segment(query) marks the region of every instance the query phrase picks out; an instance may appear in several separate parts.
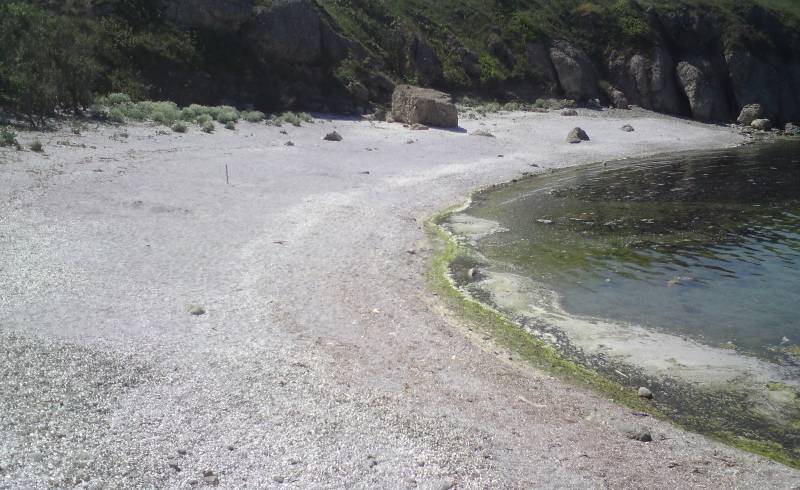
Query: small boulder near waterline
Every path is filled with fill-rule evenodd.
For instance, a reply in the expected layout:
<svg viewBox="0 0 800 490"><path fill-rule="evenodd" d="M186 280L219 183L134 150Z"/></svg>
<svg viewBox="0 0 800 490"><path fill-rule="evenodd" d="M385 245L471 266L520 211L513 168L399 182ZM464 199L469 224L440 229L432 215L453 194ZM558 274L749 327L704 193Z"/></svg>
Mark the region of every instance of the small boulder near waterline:
<svg viewBox="0 0 800 490"><path fill-rule="evenodd" d="M641 398L649 399L653 399L653 394L651 390L645 387L640 387L638 391L638 396Z"/></svg>
<svg viewBox="0 0 800 490"><path fill-rule="evenodd" d="M750 126L754 120L762 118L763 114L763 110L761 104L750 104L743 107L737 120L738 123L745 126Z"/></svg>
<svg viewBox="0 0 800 490"><path fill-rule="evenodd" d="M789 136L800 136L800 126L798 126L790 122L785 125L784 133Z"/></svg>
<svg viewBox="0 0 800 490"><path fill-rule="evenodd" d="M652 442L652 436L651 432L648 428L635 426L628 426L621 429L622 433L629 439L642 442Z"/></svg>
<svg viewBox="0 0 800 490"><path fill-rule="evenodd" d="M566 109L561 112L561 115L567 117L578 116L578 112L576 110L572 109Z"/></svg>
<svg viewBox="0 0 800 490"><path fill-rule="evenodd" d="M576 127L571 131L567 137L566 141L571 144L577 144L583 141L591 141L588 135L582 128Z"/></svg>
<svg viewBox="0 0 800 490"><path fill-rule="evenodd" d="M633 126L627 124L623 126L620 129L625 132L634 132L635 130L633 127Z"/></svg>
<svg viewBox="0 0 800 490"><path fill-rule="evenodd" d="M338 133L338 132L334 131L325 135L324 139L322 140L334 142L339 142L343 140L342 136Z"/></svg>
<svg viewBox="0 0 800 490"><path fill-rule="evenodd" d="M769 131L772 127L772 122L768 119L756 119L751 122L751 127L757 130L764 131Z"/></svg>
<svg viewBox="0 0 800 490"><path fill-rule="evenodd" d="M392 116L395 121L411 124L420 124L447 128L458 127L458 113L450 95L435 90L406 85L398 85L394 91L392 99Z"/></svg>

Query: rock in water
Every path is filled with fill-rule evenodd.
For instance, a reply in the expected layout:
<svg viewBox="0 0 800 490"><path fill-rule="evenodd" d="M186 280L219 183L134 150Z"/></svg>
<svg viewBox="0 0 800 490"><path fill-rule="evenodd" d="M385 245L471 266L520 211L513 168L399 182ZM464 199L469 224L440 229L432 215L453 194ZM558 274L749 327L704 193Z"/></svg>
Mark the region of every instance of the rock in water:
<svg viewBox="0 0 800 490"><path fill-rule="evenodd" d="M458 115L456 107L453 103L450 95L435 90L405 85L398 85L395 89L392 99L392 117L397 121L413 125L418 124L449 128L458 127Z"/></svg>
<svg viewBox="0 0 800 490"><path fill-rule="evenodd" d="M772 127L772 122L768 119L756 119L751 122L751 127L758 130L765 131L769 131Z"/></svg>
<svg viewBox="0 0 800 490"><path fill-rule="evenodd" d="M334 131L333 132L326 134L324 138L322 138L326 141L338 142L342 141L342 137L338 132Z"/></svg>
<svg viewBox="0 0 800 490"><path fill-rule="evenodd" d="M763 114L763 110L761 104L751 104L743 107L737 120L738 123L745 126L750 126L752 123L754 121L761 118Z"/></svg>
<svg viewBox="0 0 800 490"><path fill-rule="evenodd" d="M630 125L625 125L620 128L620 129L625 132L633 132L636 130Z"/></svg>
<svg viewBox="0 0 800 490"><path fill-rule="evenodd" d="M583 141L591 141L588 135L582 128L576 127L571 131L567 137L567 142L573 144L577 144Z"/></svg>
<svg viewBox="0 0 800 490"><path fill-rule="evenodd" d="M638 391L638 396L641 398L649 399L653 399L653 394L650 389L649 389L645 387L640 387Z"/></svg>

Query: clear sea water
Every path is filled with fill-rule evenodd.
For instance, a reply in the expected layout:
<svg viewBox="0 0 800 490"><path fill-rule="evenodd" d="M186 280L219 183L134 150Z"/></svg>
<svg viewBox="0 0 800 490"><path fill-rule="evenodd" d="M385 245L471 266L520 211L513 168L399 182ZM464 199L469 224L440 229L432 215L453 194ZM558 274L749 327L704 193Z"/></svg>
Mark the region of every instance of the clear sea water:
<svg viewBox="0 0 800 490"><path fill-rule="evenodd" d="M728 347L767 358L795 352L800 344L800 142L779 142L716 152L673 155L565 170L527 179L478 194L466 215L498 222L506 231L481 238L476 247L490 262L543 283L559 293L563 310L579 315L633 323L693 338L709 345Z"/></svg>

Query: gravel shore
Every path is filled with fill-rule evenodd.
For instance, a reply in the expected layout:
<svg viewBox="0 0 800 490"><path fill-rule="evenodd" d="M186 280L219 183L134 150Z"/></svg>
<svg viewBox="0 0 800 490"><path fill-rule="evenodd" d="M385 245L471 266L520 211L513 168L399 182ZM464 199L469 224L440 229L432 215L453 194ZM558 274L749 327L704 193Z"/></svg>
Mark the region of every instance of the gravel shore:
<svg viewBox="0 0 800 490"><path fill-rule="evenodd" d="M422 225L436 211L462 202L473 189L549 168L663 152L731 146L742 141L734 131L638 111L582 112L576 117L513 113L462 122L464 131L414 131L397 124L321 119L300 128L241 123L236 131L169 133L154 125L100 126L77 136L68 131L20 135L21 143L39 137L45 154L0 150L0 488L188 488L215 485L221 488L521 488L800 488L799 472L646 417L514 361L514 354L497 350L489 340L471 340L457 321L445 316L425 281L433 251ZM563 140L575 125L586 130L592 141L570 146ZM654 442L641 442L625 437L631 425L649 428ZM322 141L334 129L344 138L341 142ZM190 315L188 305L202 306L206 314ZM481 128L496 137L470 136Z"/></svg>

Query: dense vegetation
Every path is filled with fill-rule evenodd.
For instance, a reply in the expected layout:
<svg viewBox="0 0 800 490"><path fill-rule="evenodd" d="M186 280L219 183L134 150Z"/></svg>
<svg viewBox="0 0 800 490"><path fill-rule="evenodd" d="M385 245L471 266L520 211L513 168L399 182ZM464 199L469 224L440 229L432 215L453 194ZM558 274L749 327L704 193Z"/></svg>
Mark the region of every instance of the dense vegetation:
<svg viewBox="0 0 800 490"><path fill-rule="evenodd" d="M721 42L729 46L743 45L762 50L800 52L800 2L793 0L437 0L316 0L334 27L351 44L357 40L365 55L321 61L299 68L258 54L250 38L239 31L204 26L178 25L166 12L171 0L0 0L0 112L24 115L32 125L41 125L44 117L60 112L85 110L96 96L112 93L127 93L134 102L145 98L170 99L185 106L191 103L251 105L264 110L295 108L322 110L338 87L358 88L362 82L369 87L371 101L385 102L386 92L375 91L366 80L377 70L396 80L435 86L449 90L497 95L509 84L536 81L540 74L524 54L529 43L565 38L597 59L608 46L641 47L659 42L651 13L682 10L713 11L724 25ZM441 62L440 74L428 77L408 65L408 45L419 35ZM226 9L235 4L256 12L273 4L267 0L238 0L210 8ZM477 75L464 66L464 50L474 53ZM330 106L334 110L364 108L363 101Z"/></svg>
<svg viewBox="0 0 800 490"><path fill-rule="evenodd" d="M70 9L71 2L59 2L59 10L47 10L29 1L10 0L0 3L0 107L25 115L34 126L40 124L43 117L52 114L56 109L74 111L86 108L96 94L122 92L143 98L151 89L143 72L163 61L185 65L197 58L191 35L160 20L156 2L152 0L106 0L109 14L94 19L75 14L80 11Z"/></svg>

